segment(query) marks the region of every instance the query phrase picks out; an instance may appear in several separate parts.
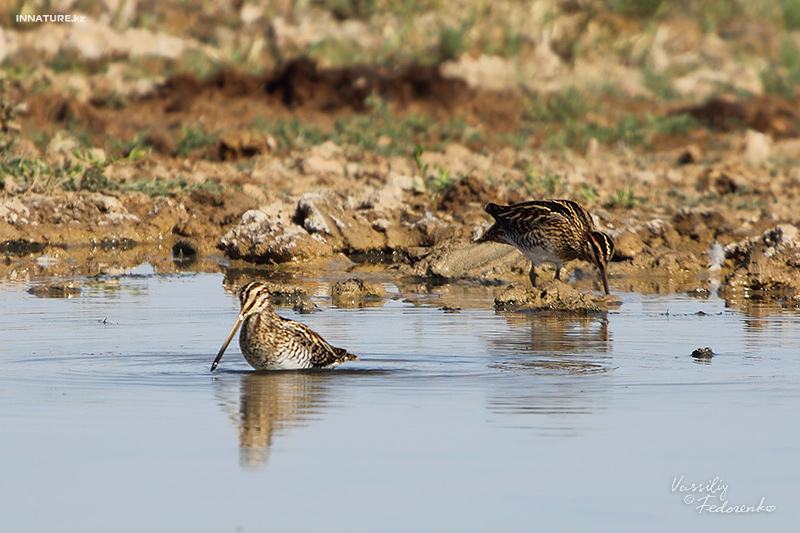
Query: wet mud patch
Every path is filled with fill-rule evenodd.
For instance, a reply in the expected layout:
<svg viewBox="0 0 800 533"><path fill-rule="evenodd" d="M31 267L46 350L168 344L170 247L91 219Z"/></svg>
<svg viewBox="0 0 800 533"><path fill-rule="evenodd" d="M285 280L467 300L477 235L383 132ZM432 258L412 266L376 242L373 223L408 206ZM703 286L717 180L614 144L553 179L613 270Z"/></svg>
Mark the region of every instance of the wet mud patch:
<svg viewBox="0 0 800 533"><path fill-rule="evenodd" d="M599 295L578 290L559 280L551 280L539 287L530 287L517 284L510 284L495 300L495 308L499 311L525 312L545 315L573 315L577 316L600 315L621 305L621 300L615 296Z"/></svg>
<svg viewBox="0 0 800 533"><path fill-rule="evenodd" d="M338 307L357 307L380 306L388 295L383 286L377 283L373 283L359 278L351 278L346 280L334 283L331 289L331 295L333 303Z"/></svg>

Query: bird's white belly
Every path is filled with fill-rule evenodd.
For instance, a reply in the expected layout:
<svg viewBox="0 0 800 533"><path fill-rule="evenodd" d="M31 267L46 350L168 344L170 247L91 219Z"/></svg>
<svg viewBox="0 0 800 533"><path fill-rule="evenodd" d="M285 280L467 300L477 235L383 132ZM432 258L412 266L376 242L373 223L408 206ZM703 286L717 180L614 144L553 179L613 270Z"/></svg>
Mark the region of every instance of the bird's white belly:
<svg viewBox="0 0 800 533"><path fill-rule="evenodd" d="M294 370L308 368L308 366L294 359L286 358L281 360L268 363L264 368L266 370Z"/></svg>

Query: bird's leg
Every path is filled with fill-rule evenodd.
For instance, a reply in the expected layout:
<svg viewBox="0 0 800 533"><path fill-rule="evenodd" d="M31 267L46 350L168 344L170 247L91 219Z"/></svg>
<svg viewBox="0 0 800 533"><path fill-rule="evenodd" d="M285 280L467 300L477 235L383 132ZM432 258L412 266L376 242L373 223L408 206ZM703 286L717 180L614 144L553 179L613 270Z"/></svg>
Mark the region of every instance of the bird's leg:
<svg viewBox="0 0 800 533"><path fill-rule="evenodd" d="M529 274L529 277L533 287L536 287L536 281L537 275L535 270L536 266L532 262L531 267Z"/></svg>
<svg viewBox="0 0 800 533"><path fill-rule="evenodd" d="M559 280L561 280L560 276L562 268L562 265L560 264L556 264L556 271L554 279Z"/></svg>

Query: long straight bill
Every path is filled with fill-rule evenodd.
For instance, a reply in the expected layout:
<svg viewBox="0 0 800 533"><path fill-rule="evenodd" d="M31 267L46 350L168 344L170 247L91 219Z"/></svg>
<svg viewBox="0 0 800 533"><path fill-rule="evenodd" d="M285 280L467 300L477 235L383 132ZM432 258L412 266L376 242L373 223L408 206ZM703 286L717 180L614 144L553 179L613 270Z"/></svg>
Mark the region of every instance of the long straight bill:
<svg viewBox="0 0 800 533"><path fill-rule="evenodd" d="M229 334L216 357L211 366L210 371L213 372L218 365L226 349L233 338L235 334L241 325L245 316L243 313L240 313Z"/></svg>

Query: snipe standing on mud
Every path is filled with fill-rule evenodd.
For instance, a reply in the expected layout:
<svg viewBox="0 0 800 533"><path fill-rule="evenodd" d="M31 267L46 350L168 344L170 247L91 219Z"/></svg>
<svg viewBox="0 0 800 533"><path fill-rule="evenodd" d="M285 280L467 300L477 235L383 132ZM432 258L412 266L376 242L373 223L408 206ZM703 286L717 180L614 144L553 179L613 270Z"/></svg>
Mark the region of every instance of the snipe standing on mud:
<svg viewBox="0 0 800 533"><path fill-rule="evenodd" d="M531 283L535 286L536 275L534 268L545 261L556 265L556 279L560 279L561 268L564 262L576 259L580 259L594 264L600 271L606 295L610 294L607 275L607 265L614 253L614 245L612 239L607 234L597 231L590 215L582 206L571 200L550 200L548 201L530 201L507 206L502 206L492 203L487 204L483 209L494 218L495 224L475 242L498 242L510 244L518 249L530 259L532 263L530 274Z"/></svg>
<svg viewBox="0 0 800 533"><path fill-rule="evenodd" d="M237 330L241 326L239 342L242 353L249 364L257 370L306 369L311 368L335 368L345 361L358 359L355 355L350 354L344 349L333 347L306 325L277 315L271 306L269 291L265 283L256 281L241 287L238 294L241 306L241 310L234 325L211 366L213 372Z"/></svg>

